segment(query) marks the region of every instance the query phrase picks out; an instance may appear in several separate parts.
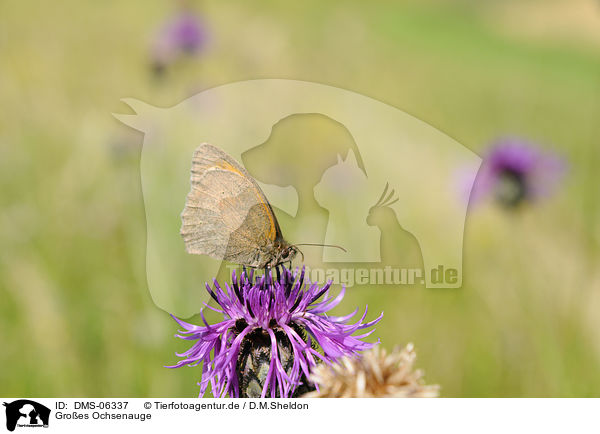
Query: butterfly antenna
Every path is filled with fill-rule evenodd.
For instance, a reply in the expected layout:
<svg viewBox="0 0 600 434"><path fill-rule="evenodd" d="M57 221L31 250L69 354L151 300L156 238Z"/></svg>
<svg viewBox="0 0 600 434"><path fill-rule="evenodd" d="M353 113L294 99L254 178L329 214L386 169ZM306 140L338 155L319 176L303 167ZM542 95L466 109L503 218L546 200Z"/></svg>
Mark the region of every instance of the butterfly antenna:
<svg viewBox="0 0 600 434"><path fill-rule="evenodd" d="M344 248L340 246L336 245L325 244L311 243L302 243L300 244L296 244L293 246L315 246L330 247L337 248L347 253L347 250Z"/></svg>

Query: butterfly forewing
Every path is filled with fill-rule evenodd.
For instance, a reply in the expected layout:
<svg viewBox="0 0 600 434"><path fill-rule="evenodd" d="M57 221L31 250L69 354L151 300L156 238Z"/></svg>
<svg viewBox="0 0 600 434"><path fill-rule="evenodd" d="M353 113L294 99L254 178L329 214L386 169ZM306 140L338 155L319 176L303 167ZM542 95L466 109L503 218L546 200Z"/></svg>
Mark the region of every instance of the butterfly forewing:
<svg viewBox="0 0 600 434"><path fill-rule="evenodd" d="M275 240L282 239L278 223L269 204L257 183L239 163L219 149L209 144L203 144L196 149L193 156L191 174L191 186L182 215L181 233L188 253L209 255L215 258L261 268L272 259Z"/></svg>

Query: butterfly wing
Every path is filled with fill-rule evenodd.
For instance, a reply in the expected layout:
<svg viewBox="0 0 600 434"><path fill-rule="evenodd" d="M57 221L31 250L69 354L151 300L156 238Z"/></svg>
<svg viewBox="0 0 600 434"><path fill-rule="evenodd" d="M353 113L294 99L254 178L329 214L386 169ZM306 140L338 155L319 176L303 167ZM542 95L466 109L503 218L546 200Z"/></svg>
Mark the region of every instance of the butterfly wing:
<svg viewBox="0 0 600 434"><path fill-rule="evenodd" d="M182 221L181 233L188 253L195 254L205 254L215 258L255 267L264 267L272 258L274 241L281 237L281 232L273 211L264 194L256 182L239 163L219 149L209 144L202 144L194 151L191 173L191 189L187 197L185 206L181 215Z"/></svg>

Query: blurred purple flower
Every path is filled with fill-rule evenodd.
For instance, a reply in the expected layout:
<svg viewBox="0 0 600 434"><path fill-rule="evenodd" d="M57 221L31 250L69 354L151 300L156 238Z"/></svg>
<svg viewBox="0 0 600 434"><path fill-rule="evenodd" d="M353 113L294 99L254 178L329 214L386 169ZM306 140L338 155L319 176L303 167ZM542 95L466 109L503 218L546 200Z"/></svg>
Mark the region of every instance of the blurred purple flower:
<svg viewBox="0 0 600 434"><path fill-rule="evenodd" d="M193 55L199 52L206 42L206 34L204 26L198 17L190 10L184 9L165 23L159 32L152 46L152 59L154 67L157 71L161 71L167 66L175 61L182 55Z"/></svg>
<svg viewBox="0 0 600 434"><path fill-rule="evenodd" d="M519 139L503 139L495 142L484 159L475 181L471 195L471 199L476 202L486 197L491 196L501 204L507 207L515 207L525 202L533 202L554 192L558 184L562 180L566 167L565 161L553 153L541 149L532 144Z"/></svg>
<svg viewBox="0 0 600 434"><path fill-rule="evenodd" d="M321 288L316 284L304 283L304 268L300 274L283 267L276 269L277 278L273 278L273 272L255 278L252 270L248 275L244 270L238 280L233 272L231 287L225 283L225 291L214 280L214 291L206 284L207 290L220 308L207 307L223 315L224 320L210 326L200 311L204 326L197 326L173 317L184 329L177 337L186 340L196 341L189 350L177 355L184 358L171 369L186 365L195 366L202 363L202 379L199 383L201 397L210 383L214 397L266 397L287 397L296 396L314 389L307 380L312 367L316 365L316 358L328 364L338 357L357 354L376 345L360 340L372 333L375 329L360 335L352 336L356 331L370 327L379 322L384 313L372 321L363 323L367 310L355 324L347 324L359 309L349 315L341 317L326 316L326 312L338 305L344 295L344 289L335 297L329 297L330 281ZM317 351L314 344L319 344L323 354ZM325 296L321 302L316 302L321 296Z"/></svg>

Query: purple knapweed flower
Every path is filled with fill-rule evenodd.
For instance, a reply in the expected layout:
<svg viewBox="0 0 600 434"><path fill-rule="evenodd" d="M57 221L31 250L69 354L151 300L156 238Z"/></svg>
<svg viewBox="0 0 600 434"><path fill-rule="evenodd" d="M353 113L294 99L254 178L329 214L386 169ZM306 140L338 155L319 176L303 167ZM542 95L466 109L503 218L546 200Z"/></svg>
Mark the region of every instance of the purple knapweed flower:
<svg viewBox="0 0 600 434"><path fill-rule="evenodd" d="M476 202L486 197L491 196L501 204L507 207L515 207L525 202L533 202L552 193L563 176L566 168L564 160L549 151L545 151L530 143L517 139L503 139L494 143L485 158L475 180L471 196L472 200Z"/></svg>
<svg viewBox="0 0 600 434"><path fill-rule="evenodd" d="M357 354L376 345L360 340L371 334L374 330L355 336L355 332L372 326L380 321L384 313L372 321L363 323L368 309L355 324L347 324L359 309L346 316L340 317L326 316L326 312L338 305L344 296L345 288L335 297L329 295L330 281L322 287L315 283L304 283L305 278L304 267L300 273L282 267L276 269L276 278L271 270L265 275L255 277L253 271L243 271L238 279L234 270L231 286L226 284L223 290L214 279L214 292L207 283L207 290L219 307L205 306L223 315L223 321L209 326L201 310L204 326L193 325L172 316L185 329L175 336L185 340L196 341L188 351L177 355L184 358L171 368L187 365L194 366L202 363L202 377L199 384L201 398L210 382L213 396L218 397L288 397L297 396L314 389L308 380L311 368L320 362L329 364L338 357Z"/></svg>
<svg viewBox="0 0 600 434"><path fill-rule="evenodd" d="M156 71L161 71L167 66L175 61L182 55L192 55L198 53L204 45L206 41L206 35L204 26L198 17L190 10L184 9L164 24L157 36L152 47L152 61Z"/></svg>

